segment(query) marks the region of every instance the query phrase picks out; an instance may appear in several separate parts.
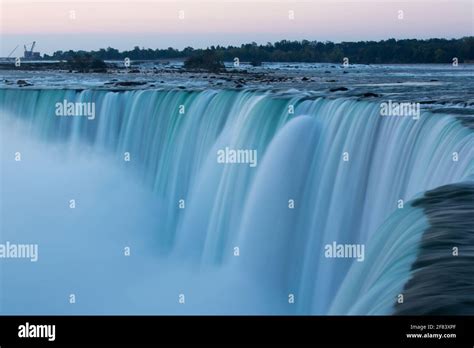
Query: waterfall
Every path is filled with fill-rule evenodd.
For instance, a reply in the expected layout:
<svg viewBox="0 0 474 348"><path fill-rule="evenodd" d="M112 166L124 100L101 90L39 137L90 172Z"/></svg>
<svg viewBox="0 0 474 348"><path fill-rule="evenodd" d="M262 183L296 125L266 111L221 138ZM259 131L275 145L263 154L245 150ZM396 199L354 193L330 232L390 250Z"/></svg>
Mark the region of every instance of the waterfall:
<svg viewBox="0 0 474 348"><path fill-rule="evenodd" d="M135 183L153 196L146 199L156 204L147 218L158 221L144 223L154 232L146 257L163 259L169 273L175 268L190 269L188 291L213 292L209 288L222 281L225 294L216 311L297 314L392 314L396 298L412 275L411 266L416 260L423 235L429 224L421 208L410 203L428 191L444 185L464 182L474 175L474 133L453 115L422 111L419 121L408 117L380 117L378 103L346 98L331 99L312 96L308 93L246 90L143 90L119 91L97 90L34 90L4 89L0 92L1 126L13 133L20 132L47 149L54 147L60 162L74 155L106 159L107 163L130 174ZM352 258L330 259L325 256L324 247L332 242L365 245L365 259L361 263ZM95 103L96 118L55 116L55 104L62 101ZM217 151L227 148L256 150L258 165L217 163ZM200 313L209 311L204 303L186 309ZM14 229L17 222L8 221L2 229ZM100 192L104 197L116 189L111 187ZM2 195L8 199L8 190L2 184ZM295 303L288 304L288 294L294 295ZM163 311L180 312L174 306ZM91 210L94 205L95 198L89 198ZM170 282L175 278L168 274L165 278ZM140 238L140 229L137 225L136 238ZM130 161L124 161L124 154L130 155ZM112 213L103 219L114 220Z"/></svg>

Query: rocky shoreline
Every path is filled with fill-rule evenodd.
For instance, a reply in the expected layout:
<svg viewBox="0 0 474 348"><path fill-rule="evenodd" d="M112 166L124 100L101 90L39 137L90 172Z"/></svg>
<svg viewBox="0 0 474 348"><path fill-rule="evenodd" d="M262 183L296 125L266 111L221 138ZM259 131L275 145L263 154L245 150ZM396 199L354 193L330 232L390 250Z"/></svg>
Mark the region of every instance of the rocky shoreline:
<svg viewBox="0 0 474 348"><path fill-rule="evenodd" d="M115 91L158 89L194 90L213 89L254 90L271 91L281 93L303 93L311 97L347 97L372 100L385 99L418 102L425 108L435 106L450 106L474 108L474 92L465 86L471 85L474 74L474 66L466 66L456 70L448 65L438 66L392 66L356 65L345 67L332 64L321 64L316 66L285 63L256 67L228 68L224 71L213 73L201 71L189 71L179 66L143 63L129 68L124 68L113 64L108 66L106 73L81 73L72 71L52 69L50 63L40 63L41 68L33 70L24 64L21 69L11 69L2 71L3 77L0 83L0 88L51 89L103 89Z"/></svg>

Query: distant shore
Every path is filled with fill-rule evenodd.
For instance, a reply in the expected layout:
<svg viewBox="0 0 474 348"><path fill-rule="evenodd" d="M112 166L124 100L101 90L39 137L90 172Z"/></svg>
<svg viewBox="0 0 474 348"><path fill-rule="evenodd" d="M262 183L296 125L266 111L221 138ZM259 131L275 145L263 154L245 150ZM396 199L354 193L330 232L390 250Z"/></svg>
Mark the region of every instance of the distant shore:
<svg viewBox="0 0 474 348"><path fill-rule="evenodd" d="M94 73L81 73L76 71L51 69L51 65L39 63L44 70L36 69L37 63L25 64L18 69L9 65L1 72L0 89L16 89L31 90L54 89L125 91L142 90L172 90L189 92L206 90L210 91L224 89L238 91L262 91L262 93L282 94L303 95L310 99L321 97L330 98L349 98L358 100L401 101L419 102L422 108L439 109L453 108L454 113L464 113L474 109L474 95L471 88L474 74L474 64L462 64L456 67L449 64L378 65L350 65L311 63L265 63L256 67L243 62L238 68L227 62L224 69L217 72L201 71L188 71L184 66L182 61L162 62L145 61L140 63L132 62L130 67L124 67L122 62L108 62L106 72Z"/></svg>
<svg viewBox="0 0 474 348"><path fill-rule="evenodd" d="M132 61L130 66L126 67L122 61L104 61L106 67L96 71L92 70L87 72L94 73L108 73L112 74L119 73L127 73L132 74L164 72L164 73L175 72L196 72L196 70L190 70L183 67L184 59L174 59L172 60L148 60ZM43 71L71 73L84 72L68 67L65 61L21 61L20 66L15 66L15 60L9 61L0 61L0 70L23 71ZM250 62L241 62L239 67L233 66L233 62L225 62L225 68L217 74L247 73L248 69L253 70L254 68ZM438 66L443 67L452 66L449 64L419 63L413 64L397 63L391 64L355 64L347 66L352 68L359 66L413 66ZM303 66L309 64L334 67L345 67L341 64L327 63L276 62L262 62L259 66L268 66L275 64L298 66ZM474 60L473 62L461 63L462 66L474 66ZM204 68L201 72L205 72Z"/></svg>

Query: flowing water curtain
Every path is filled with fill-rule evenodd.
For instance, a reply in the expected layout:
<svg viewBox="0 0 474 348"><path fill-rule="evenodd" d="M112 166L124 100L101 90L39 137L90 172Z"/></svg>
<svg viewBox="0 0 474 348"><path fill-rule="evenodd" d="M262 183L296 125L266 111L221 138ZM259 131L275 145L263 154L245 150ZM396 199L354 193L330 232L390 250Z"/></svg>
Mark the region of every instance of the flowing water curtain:
<svg viewBox="0 0 474 348"><path fill-rule="evenodd" d="M164 203L160 210L162 222L157 228L158 252L170 253L178 259L209 265L229 264L232 268L253 276L256 282L276 289L277 296L285 297L290 292L297 296L296 306L287 309L292 313L390 313L394 298L408 279L421 236L427 226L422 215L408 204L400 211L398 201L407 202L441 185L463 181L473 173L473 157L474 139L472 131L450 115L423 113L419 121L398 117L380 117L378 103L341 99L328 99L254 91L129 91L125 92L54 90L33 91L1 90L0 97L2 108L13 114L32 132L43 139L74 147L87 145L87 151L107 151L116 155L119 162L127 152L143 183L161 197ZM63 100L96 101L97 115L94 120L54 118L54 102ZM365 244L367 255L363 263L358 263L352 259L339 260L325 258L324 245L334 242ZM216 160L217 151L226 147L256 149L259 164L254 168L244 165L220 165ZM241 252L241 258L232 257L236 245ZM179 210L180 200L185 200L185 209ZM458 161L453 161L453 152L458 153ZM294 201L294 209L288 206L290 200ZM401 231L400 226L413 226Z"/></svg>

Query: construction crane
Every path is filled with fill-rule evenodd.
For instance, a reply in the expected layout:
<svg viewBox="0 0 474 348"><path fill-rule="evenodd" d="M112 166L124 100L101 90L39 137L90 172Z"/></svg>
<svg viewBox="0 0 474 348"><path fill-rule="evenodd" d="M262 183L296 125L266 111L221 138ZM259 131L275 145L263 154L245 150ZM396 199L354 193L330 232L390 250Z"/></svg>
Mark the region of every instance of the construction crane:
<svg viewBox="0 0 474 348"><path fill-rule="evenodd" d="M30 45L30 44L25 44L24 47L24 58L27 59L40 58L40 54L39 52L35 52L33 51L36 44L36 41L31 42L31 46L30 50L27 49L27 45Z"/></svg>
<svg viewBox="0 0 474 348"><path fill-rule="evenodd" d="M34 40L33 42L28 44L24 44L24 53L25 59L27 55L32 55L33 50L36 43ZM30 45L31 43L31 48L32 49L28 50L27 45Z"/></svg>
<svg viewBox="0 0 474 348"><path fill-rule="evenodd" d="M10 53L7 57L8 58L10 58L12 55L16 50L19 46L18 44Z"/></svg>

